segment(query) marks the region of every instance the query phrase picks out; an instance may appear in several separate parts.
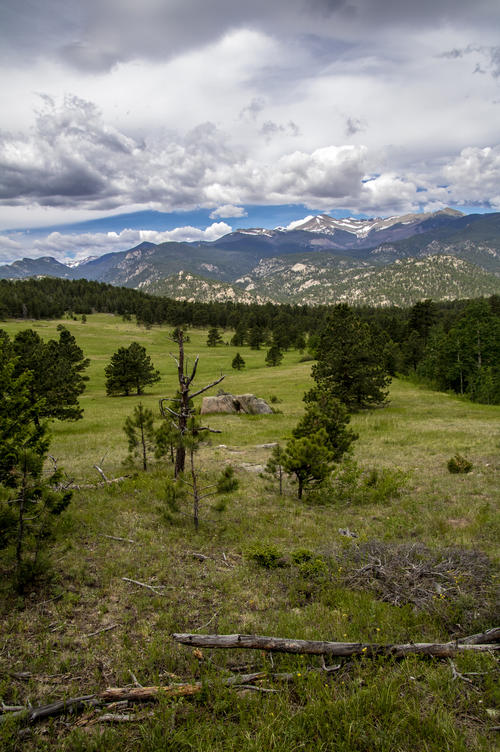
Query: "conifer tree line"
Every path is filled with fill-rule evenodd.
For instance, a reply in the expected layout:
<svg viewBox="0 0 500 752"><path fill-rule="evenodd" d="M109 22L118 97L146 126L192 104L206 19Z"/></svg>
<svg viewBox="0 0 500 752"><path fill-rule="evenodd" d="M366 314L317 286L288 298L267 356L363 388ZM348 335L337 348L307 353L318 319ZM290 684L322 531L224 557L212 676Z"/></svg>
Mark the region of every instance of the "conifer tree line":
<svg viewBox="0 0 500 752"><path fill-rule="evenodd" d="M306 349L315 358L321 332L331 311L331 306L219 303L205 303L178 301L156 297L134 290L91 281L46 278L38 280L0 280L0 317L33 318L57 318L69 313L87 315L93 311L114 313L127 317L135 317L138 323L147 326L166 323L175 327L194 327L220 330L233 329L231 344L272 351L267 363L272 365L278 362L280 354L291 348ZM392 307L379 308L359 307L355 309L361 320L369 324L373 336L383 346L385 366L390 374L408 376L438 389L454 391L476 401L494 404L500 404L500 345L499 341L500 296L494 295L487 299L439 302L424 300L407 309Z"/></svg>

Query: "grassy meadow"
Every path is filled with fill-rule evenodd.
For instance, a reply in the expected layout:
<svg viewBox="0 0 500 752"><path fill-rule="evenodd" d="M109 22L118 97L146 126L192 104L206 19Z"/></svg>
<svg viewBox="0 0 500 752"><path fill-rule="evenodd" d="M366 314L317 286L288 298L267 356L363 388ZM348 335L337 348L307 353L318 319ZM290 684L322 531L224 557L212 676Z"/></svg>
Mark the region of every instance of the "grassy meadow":
<svg viewBox="0 0 500 752"><path fill-rule="evenodd" d="M235 492L202 500L199 533L194 532L188 499L177 514L169 513L164 496L169 463L153 462L149 472L123 470L127 446L122 424L139 401L158 412L158 399L176 391L175 347L167 327L146 329L111 315L95 314L82 321L6 321L0 325L12 335L30 325L45 339L55 337L58 323L66 324L90 361L88 386L80 401L85 411L82 421L53 424L51 453L80 488L58 523L46 581L24 599L13 594L5 577L0 584L0 700L7 705L38 705L138 682L144 686L201 680L206 683L200 696L170 699L117 711L131 716L126 723L105 723L93 709L79 716L51 720L27 730L13 722L0 723L0 748L7 750L139 750L147 752L197 750L394 752L494 750L499 723L498 661L493 653L463 653L450 661L420 657L341 660L337 671L323 672L319 659L275 654L272 660L258 651L193 651L172 641L171 632L263 634L295 638L376 642L444 641L500 625L498 605L500 424L500 407L471 403L394 379L387 407L355 414L351 425L359 435L350 463L374 480L357 490L346 472L328 494L296 498L296 488L288 479L281 497L275 481L261 473L271 451L268 444L285 439L303 412L302 394L311 386L310 366L297 351L287 352L280 367L265 367L265 351L226 345L206 348L206 331L191 330L186 350L191 363L201 355L194 387L200 388L224 372L223 390L278 399L270 416L208 416L204 423L221 431L197 456L201 485L213 484L225 465L232 464L240 486ZM163 377L141 397L106 397L104 368L118 347L141 342ZM285 684L269 679L260 687L274 692L228 689L222 682L232 672L255 670L294 672L296 679ZM459 452L474 464L468 475L449 474L446 461ZM123 482L99 488L87 487L98 480L96 462L110 478L130 474ZM240 373L230 367L237 350L247 365ZM156 587L157 593L126 581L124 577Z"/></svg>

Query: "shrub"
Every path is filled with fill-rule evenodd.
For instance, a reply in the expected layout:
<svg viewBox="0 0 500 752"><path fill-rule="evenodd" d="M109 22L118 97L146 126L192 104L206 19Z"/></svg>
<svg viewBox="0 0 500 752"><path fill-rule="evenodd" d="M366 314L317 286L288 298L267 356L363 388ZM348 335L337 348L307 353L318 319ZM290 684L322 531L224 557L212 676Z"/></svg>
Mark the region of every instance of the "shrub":
<svg viewBox="0 0 500 752"><path fill-rule="evenodd" d="M472 470L473 466L472 462L471 462L461 455L457 454L448 460L447 466L450 473L455 474L464 474L468 473Z"/></svg>
<svg viewBox="0 0 500 752"><path fill-rule="evenodd" d="M329 504L354 505L382 504L399 497L408 479L408 475L399 469L380 468L372 468L365 471L353 458L348 458L341 463L325 481L308 495L308 503L323 505Z"/></svg>
<svg viewBox="0 0 500 752"><path fill-rule="evenodd" d="M238 479L234 475L234 468L229 464L223 471L217 482L217 493L228 493L234 491L238 488L239 484Z"/></svg>
<svg viewBox="0 0 500 752"><path fill-rule="evenodd" d="M313 552L308 549L303 548L292 552L291 556L293 563L300 565L301 564L312 560L314 556Z"/></svg>
<svg viewBox="0 0 500 752"><path fill-rule="evenodd" d="M285 566L285 562L282 551L276 546L272 544L258 543L252 546L247 552L247 558L253 561L260 566L266 569L271 569Z"/></svg>
<svg viewBox="0 0 500 752"><path fill-rule="evenodd" d="M181 505L187 499L187 488L179 481L169 478L165 485L164 499L165 503L159 506L160 515L164 522L171 524L176 521Z"/></svg>

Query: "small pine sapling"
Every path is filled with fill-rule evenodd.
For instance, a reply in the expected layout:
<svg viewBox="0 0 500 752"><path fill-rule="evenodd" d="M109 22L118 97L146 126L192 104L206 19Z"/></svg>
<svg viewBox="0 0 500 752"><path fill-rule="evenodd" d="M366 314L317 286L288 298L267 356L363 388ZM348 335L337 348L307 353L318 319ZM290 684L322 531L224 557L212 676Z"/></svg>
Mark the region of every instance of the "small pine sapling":
<svg viewBox="0 0 500 752"><path fill-rule="evenodd" d="M318 484L325 480L331 470L333 459L333 455L328 446L328 438L326 430L322 428L317 432L301 438L293 438L288 441L284 452L283 465L285 472L295 475L298 485L298 498L301 499L304 489Z"/></svg>
<svg viewBox="0 0 500 752"><path fill-rule="evenodd" d="M128 416L125 421L124 428L128 441L129 457L130 461L134 456L141 458L142 462L143 470L147 471L148 455L154 451L155 445L154 416L151 410L143 407L142 402L134 408L133 417Z"/></svg>
<svg viewBox="0 0 500 752"><path fill-rule="evenodd" d="M234 476L234 468L229 464L222 472L217 482L217 493L229 493L238 489L239 483L238 479Z"/></svg>
<svg viewBox="0 0 500 752"><path fill-rule="evenodd" d="M279 495L281 496L283 492L283 462L284 452L279 442L273 449L265 468L265 472L274 478L278 478L279 484Z"/></svg>

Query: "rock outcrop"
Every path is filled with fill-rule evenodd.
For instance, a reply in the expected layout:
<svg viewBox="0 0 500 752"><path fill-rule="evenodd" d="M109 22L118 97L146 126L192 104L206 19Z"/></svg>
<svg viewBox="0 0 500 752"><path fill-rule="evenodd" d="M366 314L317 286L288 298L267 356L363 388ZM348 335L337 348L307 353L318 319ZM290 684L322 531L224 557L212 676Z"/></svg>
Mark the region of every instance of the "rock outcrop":
<svg viewBox="0 0 500 752"><path fill-rule="evenodd" d="M265 400L252 394L235 395L227 394L221 394L223 395L203 397L200 414L220 413L233 414L272 414L272 410Z"/></svg>

